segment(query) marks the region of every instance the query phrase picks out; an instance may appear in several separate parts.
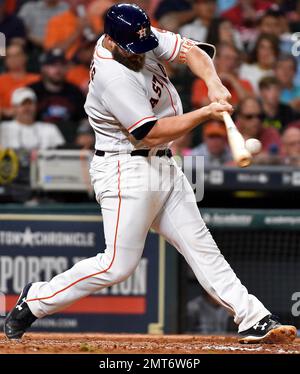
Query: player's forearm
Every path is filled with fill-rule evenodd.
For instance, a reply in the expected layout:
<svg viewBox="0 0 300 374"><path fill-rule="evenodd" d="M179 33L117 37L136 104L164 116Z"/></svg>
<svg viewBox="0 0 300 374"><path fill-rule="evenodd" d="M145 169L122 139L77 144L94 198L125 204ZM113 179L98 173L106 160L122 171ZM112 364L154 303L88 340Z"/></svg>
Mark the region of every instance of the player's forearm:
<svg viewBox="0 0 300 374"><path fill-rule="evenodd" d="M144 144L149 147L153 147L170 142L188 133L201 123L209 119L223 120L223 112L226 111L231 113L233 109L229 103L225 102L215 102L204 107L188 113L181 115L159 119L154 126L143 140Z"/></svg>
<svg viewBox="0 0 300 374"><path fill-rule="evenodd" d="M192 130L202 122L203 122L210 118L210 112L209 107L204 107L197 110L181 115L159 119L155 125L149 133L143 140L143 142L146 146L153 147L157 146L161 144L167 143L181 137Z"/></svg>
<svg viewBox="0 0 300 374"><path fill-rule="evenodd" d="M197 47L193 47L187 54L186 59L186 63L190 70L198 77L204 80L207 86L213 81L221 82L218 76L213 63L212 59L208 56L206 52Z"/></svg>
<svg viewBox="0 0 300 374"><path fill-rule="evenodd" d="M186 62L191 71L198 77L202 78L205 82L208 89L208 97L211 102L218 101L230 101L231 95L227 88L223 85L215 69L212 59L203 51L199 48L194 47L190 49L186 56Z"/></svg>

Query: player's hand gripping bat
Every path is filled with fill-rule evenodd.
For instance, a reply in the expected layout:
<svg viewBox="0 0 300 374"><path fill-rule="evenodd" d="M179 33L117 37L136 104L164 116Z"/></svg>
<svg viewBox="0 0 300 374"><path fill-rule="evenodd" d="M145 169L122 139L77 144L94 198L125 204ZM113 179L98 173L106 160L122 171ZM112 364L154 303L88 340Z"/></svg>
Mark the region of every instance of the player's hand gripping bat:
<svg viewBox="0 0 300 374"><path fill-rule="evenodd" d="M250 153L245 146L245 141L240 133L237 128L228 112L223 112L223 119L226 127L229 144L231 149L234 160L239 167L246 167L250 165L252 161L252 157Z"/></svg>

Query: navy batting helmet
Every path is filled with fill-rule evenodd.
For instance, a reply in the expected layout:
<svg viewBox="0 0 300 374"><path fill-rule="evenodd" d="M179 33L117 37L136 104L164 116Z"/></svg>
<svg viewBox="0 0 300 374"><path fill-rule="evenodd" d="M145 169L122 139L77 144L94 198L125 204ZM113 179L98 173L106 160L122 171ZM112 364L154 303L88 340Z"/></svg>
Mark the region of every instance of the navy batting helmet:
<svg viewBox="0 0 300 374"><path fill-rule="evenodd" d="M129 53L140 54L150 51L158 46L158 40L151 30L151 26L149 18L145 11L138 6L133 4L118 4L111 7L108 11L105 17L104 32L110 36L117 45Z"/></svg>

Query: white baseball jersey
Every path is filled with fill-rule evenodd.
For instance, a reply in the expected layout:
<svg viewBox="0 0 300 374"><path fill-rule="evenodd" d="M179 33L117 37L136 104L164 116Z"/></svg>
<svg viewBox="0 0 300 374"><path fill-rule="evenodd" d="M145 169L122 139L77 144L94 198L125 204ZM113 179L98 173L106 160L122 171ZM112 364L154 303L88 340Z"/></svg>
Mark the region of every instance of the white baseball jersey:
<svg viewBox="0 0 300 374"><path fill-rule="evenodd" d="M139 72L135 72L114 60L110 51L103 47L104 36L100 37L96 47L91 70L91 81L89 87L89 91L85 105L85 109L96 135L96 141L95 148L101 150L109 152L128 152L139 147L133 136L134 131L147 123L158 119L182 114L182 106L180 98L175 88L168 78L165 68L161 62L166 61L173 61L180 51L181 41L180 35L151 28L158 39L159 43L158 47L146 54L145 67ZM158 148L166 148L165 144Z"/></svg>

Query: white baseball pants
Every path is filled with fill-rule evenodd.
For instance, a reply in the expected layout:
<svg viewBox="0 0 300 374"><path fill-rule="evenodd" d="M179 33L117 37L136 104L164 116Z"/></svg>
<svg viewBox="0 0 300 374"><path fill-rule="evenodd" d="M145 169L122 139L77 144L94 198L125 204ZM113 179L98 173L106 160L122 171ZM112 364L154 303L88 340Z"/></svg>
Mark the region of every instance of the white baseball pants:
<svg viewBox="0 0 300 374"><path fill-rule="evenodd" d="M90 173L97 200L101 205L103 217L106 246L105 252L77 263L70 269L56 276L48 282L38 282L33 284L28 293L27 302L33 314L39 318L58 312L78 300L103 288L122 281L131 275L139 263L148 231L152 227L177 249L184 257L194 272L199 282L209 294L232 313L240 331L246 330L270 313L256 297L248 293L217 247L199 212L191 186L181 170L173 159L166 157L148 157L113 154L105 157L94 156L91 166Z"/></svg>

